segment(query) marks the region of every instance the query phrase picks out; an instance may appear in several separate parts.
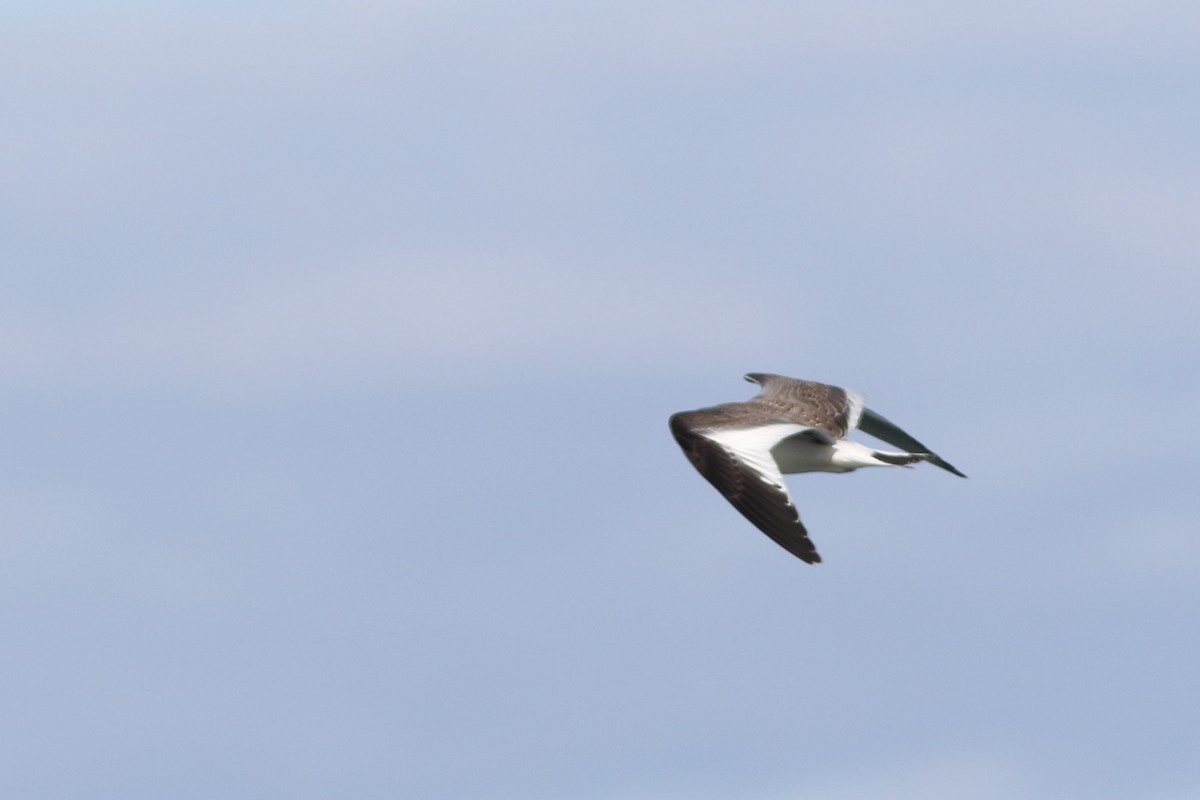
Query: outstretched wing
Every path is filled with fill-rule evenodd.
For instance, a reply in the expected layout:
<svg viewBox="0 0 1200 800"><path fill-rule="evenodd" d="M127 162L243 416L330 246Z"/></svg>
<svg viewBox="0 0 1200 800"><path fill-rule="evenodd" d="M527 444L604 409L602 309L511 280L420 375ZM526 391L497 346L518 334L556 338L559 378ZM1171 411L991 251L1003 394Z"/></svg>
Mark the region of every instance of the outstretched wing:
<svg viewBox="0 0 1200 800"><path fill-rule="evenodd" d="M908 434L893 423L870 409L864 409L857 427L867 434L911 453L932 454L928 461L954 474L966 478L964 474L947 462L936 455L927 447Z"/></svg>
<svg viewBox="0 0 1200 800"><path fill-rule="evenodd" d="M863 407L863 398L861 394L835 386L766 373L751 373L744 376L746 380L759 384L762 392L751 402L762 402L788 412L790 420L801 424L820 428L836 439L844 438L858 423Z"/></svg>
<svg viewBox="0 0 1200 800"><path fill-rule="evenodd" d="M677 441L697 470L742 514L783 548L807 563L819 563L821 559L790 499L779 468L770 452L770 447L788 432L778 429L786 426L793 434L804 431L806 427L784 423L757 428L702 432L688 424L688 411L670 417L670 427Z"/></svg>

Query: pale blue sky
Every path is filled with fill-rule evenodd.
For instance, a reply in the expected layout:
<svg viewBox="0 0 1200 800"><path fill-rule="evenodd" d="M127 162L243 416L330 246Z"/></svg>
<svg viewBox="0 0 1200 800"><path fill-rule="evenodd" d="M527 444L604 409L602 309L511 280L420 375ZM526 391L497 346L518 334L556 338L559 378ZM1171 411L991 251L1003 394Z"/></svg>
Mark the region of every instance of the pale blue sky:
<svg viewBox="0 0 1200 800"><path fill-rule="evenodd" d="M1200 10L1184 2L917 3L553 3L55 4L12 6L0 28L0 397L8 419L0 485L0 795L25 799L475 798L625 800L1192 798L1200 794L1200 540L1197 535L1200 249ZM751 396L744 372L769 371L847 385L971 476L966 482L931 468L789 478L793 496L827 563L808 568L758 533L694 473L666 430L670 412Z"/></svg>

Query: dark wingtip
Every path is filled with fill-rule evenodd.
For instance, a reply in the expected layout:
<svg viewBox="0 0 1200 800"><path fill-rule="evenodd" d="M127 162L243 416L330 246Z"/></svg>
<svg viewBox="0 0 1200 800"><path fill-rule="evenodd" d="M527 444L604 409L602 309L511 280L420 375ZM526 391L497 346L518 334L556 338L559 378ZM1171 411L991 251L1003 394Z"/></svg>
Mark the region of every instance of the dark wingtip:
<svg viewBox="0 0 1200 800"><path fill-rule="evenodd" d="M929 461L930 462L955 475L965 479L968 477L952 465L937 456Z"/></svg>
<svg viewBox="0 0 1200 800"><path fill-rule="evenodd" d="M803 552L791 547L785 547L785 549L799 560L810 565L822 563L822 558L815 550L808 552Z"/></svg>

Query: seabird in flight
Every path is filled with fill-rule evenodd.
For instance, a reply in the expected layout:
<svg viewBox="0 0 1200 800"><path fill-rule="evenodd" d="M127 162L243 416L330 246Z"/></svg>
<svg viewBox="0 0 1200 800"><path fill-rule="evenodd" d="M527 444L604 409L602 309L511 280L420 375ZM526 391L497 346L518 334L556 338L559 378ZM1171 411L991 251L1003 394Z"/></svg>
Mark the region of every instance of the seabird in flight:
<svg viewBox="0 0 1200 800"><path fill-rule="evenodd" d="M961 477L965 475L890 421L865 407L862 394L834 386L771 374L751 373L744 378L761 386L760 394L750 400L672 414L669 421L671 432L695 468L748 520L788 551L809 564L822 561L788 495L782 475L818 471L841 473L872 466L907 466L924 460ZM880 451L844 438L855 427L905 452Z"/></svg>

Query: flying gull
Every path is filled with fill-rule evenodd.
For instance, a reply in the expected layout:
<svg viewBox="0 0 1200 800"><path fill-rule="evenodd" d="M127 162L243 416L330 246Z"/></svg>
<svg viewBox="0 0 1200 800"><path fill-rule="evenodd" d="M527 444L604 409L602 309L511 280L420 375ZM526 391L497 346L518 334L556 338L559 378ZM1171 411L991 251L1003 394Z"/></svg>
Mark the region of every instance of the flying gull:
<svg viewBox="0 0 1200 800"><path fill-rule="evenodd" d="M669 421L671 432L695 468L746 518L789 552L808 563L820 563L820 557L789 497L782 475L818 471L840 473L873 466L907 466L924 460L961 477L965 475L890 421L865 407L862 394L834 386L771 374L751 373L744 378L761 386L761 392L749 401L725 404L673 414ZM855 428L905 451L900 453L878 450L844 438Z"/></svg>

